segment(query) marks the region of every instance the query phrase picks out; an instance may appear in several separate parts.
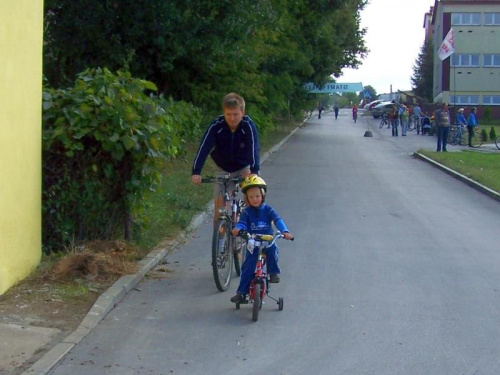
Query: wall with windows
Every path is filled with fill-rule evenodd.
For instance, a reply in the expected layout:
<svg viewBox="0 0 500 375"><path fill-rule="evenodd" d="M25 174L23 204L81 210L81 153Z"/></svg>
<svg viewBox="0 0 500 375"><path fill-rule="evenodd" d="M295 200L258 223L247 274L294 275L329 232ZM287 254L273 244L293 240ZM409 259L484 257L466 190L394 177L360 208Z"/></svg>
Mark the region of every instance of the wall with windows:
<svg viewBox="0 0 500 375"><path fill-rule="evenodd" d="M41 113L42 77L43 9L43 1L23 0L0 2L0 180L0 296L14 284L28 275L39 262L41 257Z"/></svg>
<svg viewBox="0 0 500 375"><path fill-rule="evenodd" d="M436 54L434 64L434 95L435 101L443 101L460 105L489 106L500 106L500 1L479 2L473 1L449 2L445 0L438 1L433 16L435 50L438 50L446 33L453 27L455 39L455 53L448 59L440 61Z"/></svg>

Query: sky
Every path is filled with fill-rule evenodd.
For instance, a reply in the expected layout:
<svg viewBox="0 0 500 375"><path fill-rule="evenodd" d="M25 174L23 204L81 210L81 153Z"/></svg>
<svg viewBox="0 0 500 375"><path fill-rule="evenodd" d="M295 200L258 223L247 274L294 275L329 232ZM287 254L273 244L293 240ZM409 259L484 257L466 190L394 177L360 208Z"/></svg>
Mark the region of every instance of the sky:
<svg viewBox="0 0 500 375"><path fill-rule="evenodd" d="M358 69L343 69L343 75L338 78L337 82L346 83L362 82L363 86L371 85L378 94L389 93L392 85L392 91L403 90L411 90L411 77L413 73L413 67L423 44L425 36L424 21L424 16L434 4L434 0L371 0L361 13L361 28L368 28L365 37L365 44L370 51Z"/></svg>

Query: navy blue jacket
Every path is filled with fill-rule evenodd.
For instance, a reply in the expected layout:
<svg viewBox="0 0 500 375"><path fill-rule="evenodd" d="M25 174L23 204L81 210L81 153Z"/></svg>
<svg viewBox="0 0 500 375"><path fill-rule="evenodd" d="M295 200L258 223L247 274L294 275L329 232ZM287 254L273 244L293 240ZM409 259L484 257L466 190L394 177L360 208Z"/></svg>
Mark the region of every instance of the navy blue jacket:
<svg viewBox="0 0 500 375"><path fill-rule="evenodd" d="M234 172L250 165L250 173L258 174L260 167L260 149L257 130L255 125L249 116L245 115L235 131L231 132L229 127L225 120L223 114L212 122L202 138L199 148L193 163L192 175L200 175L205 162L209 154L217 166L227 172Z"/></svg>

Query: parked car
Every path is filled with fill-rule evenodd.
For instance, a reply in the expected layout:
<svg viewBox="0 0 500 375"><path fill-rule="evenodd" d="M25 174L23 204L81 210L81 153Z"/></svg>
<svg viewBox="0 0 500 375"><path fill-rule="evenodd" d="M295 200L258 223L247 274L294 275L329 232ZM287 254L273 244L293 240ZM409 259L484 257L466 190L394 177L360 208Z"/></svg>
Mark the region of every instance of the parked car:
<svg viewBox="0 0 500 375"><path fill-rule="evenodd" d="M397 104L390 102L382 102L373 107L371 115L376 119L377 119L382 116L387 112L390 114L392 113L395 104L396 106Z"/></svg>
<svg viewBox="0 0 500 375"><path fill-rule="evenodd" d="M371 110L377 105L385 101L383 100L375 100L367 104L364 108L364 109Z"/></svg>

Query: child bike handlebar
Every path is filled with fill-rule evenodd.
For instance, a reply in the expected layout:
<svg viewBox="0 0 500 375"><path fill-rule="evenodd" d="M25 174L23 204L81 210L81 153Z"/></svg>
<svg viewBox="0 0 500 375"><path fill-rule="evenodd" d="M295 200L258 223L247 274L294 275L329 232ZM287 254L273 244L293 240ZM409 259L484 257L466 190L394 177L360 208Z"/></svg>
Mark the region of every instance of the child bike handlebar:
<svg viewBox="0 0 500 375"><path fill-rule="evenodd" d="M269 234L251 234L245 230L240 230L238 236L243 238L247 240L252 239L256 241L257 242L270 242L265 246L266 248L270 247L274 245L278 239L283 238L284 238L284 236L281 232L277 231L275 235ZM294 241L294 237L293 237L289 240Z"/></svg>

